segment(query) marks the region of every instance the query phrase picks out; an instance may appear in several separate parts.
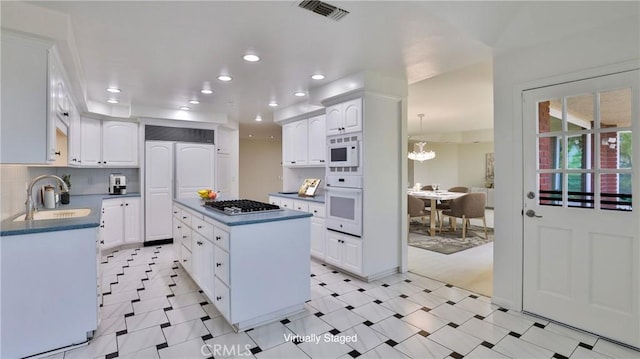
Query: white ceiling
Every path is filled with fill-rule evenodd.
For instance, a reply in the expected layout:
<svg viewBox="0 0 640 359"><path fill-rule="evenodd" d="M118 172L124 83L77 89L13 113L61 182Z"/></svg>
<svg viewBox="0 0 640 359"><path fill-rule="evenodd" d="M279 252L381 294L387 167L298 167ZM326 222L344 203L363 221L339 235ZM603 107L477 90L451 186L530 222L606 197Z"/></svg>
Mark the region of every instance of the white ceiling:
<svg viewBox="0 0 640 359"><path fill-rule="evenodd" d="M406 79L410 87L408 116L410 133L420 129L417 113L424 113L430 132L492 128L491 75L492 53L529 45L615 20L637 10L637 1L614 6L599 3L503 2L334 1L328 1L351 12L338 23L297 7L298 1L196 1L192 2L46 1L28 3L64 14L70 20L77 55L64 60L75 60L85 100L104 104L109 96L105 88L113 84L124 91L117 97L135 115L142 116L152 108L174 112L192 98L200 99L201 105L189 105L201 121L226 113L230 121L236 121L251 131L261 131L259 125L273 130L271 100L277 101L281 108L306 100L293 97L293 92L319 86L353 73L365 70ZM241 59L246 52L254 52L263 58L259 63L247 63ZM215 92L208 96L198 92L207 80ZM215 78L223 72L233 76L233 82L223 83ZM327 77L320 81L311 80L310 76L318 71ZM257 125L254 120L258 113L265 120ZM8 23L4 12L7 2L3 2L3 24ZM570 22L558 22L569 15ZM23 23L28 20L21 18L12 21ZM547 23L553 21L554 27L552 32ZM438 86L425 84L433 80Z"/></svg>

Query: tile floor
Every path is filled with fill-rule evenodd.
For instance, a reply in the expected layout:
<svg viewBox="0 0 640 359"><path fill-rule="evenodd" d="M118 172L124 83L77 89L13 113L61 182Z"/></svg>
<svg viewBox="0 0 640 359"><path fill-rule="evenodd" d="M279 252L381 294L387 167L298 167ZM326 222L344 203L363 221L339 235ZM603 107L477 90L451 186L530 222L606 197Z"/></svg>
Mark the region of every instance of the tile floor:
<svg viewBox="0 0 640 359"><path fill-rule="evenodd" d="M247 358L501 358L639 358L640 353L608 342L593 336L492 305L489 298L411 273L393 275L371 283L367 283L338 272L315 261L311 262L311 300L306 303L305 311L284 320L243 332L236 333L206 299L192 280L174 261L172 245L121 250L102 259L104 304L101 310L101 322L94 338L88 345L54 355L49 358L211 358ZM309 340L319 339L318 343Z"/></svg>

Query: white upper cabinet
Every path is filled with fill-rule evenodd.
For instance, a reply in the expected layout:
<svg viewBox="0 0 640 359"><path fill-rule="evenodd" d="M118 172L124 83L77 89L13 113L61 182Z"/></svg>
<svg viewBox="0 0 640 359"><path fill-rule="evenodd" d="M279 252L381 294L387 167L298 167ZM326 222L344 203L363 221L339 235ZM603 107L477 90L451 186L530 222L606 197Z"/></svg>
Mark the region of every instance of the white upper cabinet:
<svg viewBox="0 0 640 359"><path fill-rule="evenodd" d="M293 167L298 166L324 166L325 158L325 115L320 115L307 119L300 120L283 125L283 166Z"/></svg>
<svg viewBox="0 0 640 359"><path fill-rule="evenodd" d="M82 118L80 125L81 166L122 167L134 167L138 166L138 124L132 122L110 121L103 121L87 118Z"/></svg>
<svg viewBox="0 0 640 359"><path fill-rule="evenodd" d="M326 130L328 136L362 131L362 120L363 116L362 109L362 98L358 98L328 107L327 106L326 115Z"/></svg>
<svg viewBox="0 0 640 359"><path fill-rule="evenodd" d="M308 164L313 165L319 165L324 166L326 157L326 145L325 126L326 122L324 114L310 118L308 121Z"/></svg>
<svg viewBox="0 0 640 359"><path fill-rule="evenodd" d="M103 165L120 167L127 166L138 166L138 124L130 122L110 121L104 121L102 124L102 157Z"/></svg>
<svg viewBox="0 0 640 359"><path fill-rule="evenodd" d="M69 130L67 134L68 138L68 164L71 166L77 166L81 165L81 132L80 115L73 103L70 103L69 114Z"/></svg>
<svg viewBox="0 0 640 359"><path fill-rule="evenodd" d="M1 48L1 95L0 150L0 163L46 164L55 160L56 144L56 135L55 118L50 115L49 107L53 97L49 73L50 64L55 59L51 55L51 46L38 40L32 39L2 31Z"/></svg>
<svg viewBox="0 0 640 359"><path fill-rule="evenodd" d="M228 132L220 129L216 131L216 141L217 153L222 154L228 154L232 153L232 139Z"/></svg>
<svg viewBox="0 0 640 359"><path fill-rule="evenodd" d="M102 147L101 143L102 139L101 128L101 121L99 120L87 118L82 118L80 124L81 159L80 164L82 166L99 166L102 162L101 151Z"/></svg>

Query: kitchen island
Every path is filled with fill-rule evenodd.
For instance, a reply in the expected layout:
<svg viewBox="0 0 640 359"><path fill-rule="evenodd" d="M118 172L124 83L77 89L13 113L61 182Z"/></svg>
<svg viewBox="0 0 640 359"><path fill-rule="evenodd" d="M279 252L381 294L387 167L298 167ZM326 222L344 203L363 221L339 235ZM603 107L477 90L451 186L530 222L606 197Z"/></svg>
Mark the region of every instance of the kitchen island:
<svg viewBox="0 0 640 359"><path fill-rule="evenodd" d="M86 342L98 325L99 283L97 279L100 256L97 240L97 230L100 224L102 199L114 197L104 194L71 196L70 204L58 206L55 210L64 212L79 209L90 209L89 214L84 217L23 221L24 213L0 222L1 272L1 324L2 329L0 358L21 358Z"/></svg>
<svg viewBox="0 0 640 359"><path fill-rule="evenodd" d="M228 215L203 207L204 201L197 199L175 199L173 210L173 232L175 256L213 304L236 330L245 330L280 319L304 309L304 303L310 299L310 213L287 209L236 215Z"/></svg>

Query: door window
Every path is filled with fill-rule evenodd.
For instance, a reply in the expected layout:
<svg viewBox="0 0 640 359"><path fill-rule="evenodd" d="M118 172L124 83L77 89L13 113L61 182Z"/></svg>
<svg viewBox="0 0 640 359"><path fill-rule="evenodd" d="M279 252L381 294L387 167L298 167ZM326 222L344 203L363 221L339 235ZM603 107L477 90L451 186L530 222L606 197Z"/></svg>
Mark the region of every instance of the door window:
<svg viewBox="0 0 640 359"><path fill-rule="evenodd" d="M632 211L632 134L631 129L632 115L632 92L630 88L612 90L562 97L538 102L537 127L536 137L538 150L537 173L539 195L538 204L546 206L558 206L590 209Z"/></svg>

